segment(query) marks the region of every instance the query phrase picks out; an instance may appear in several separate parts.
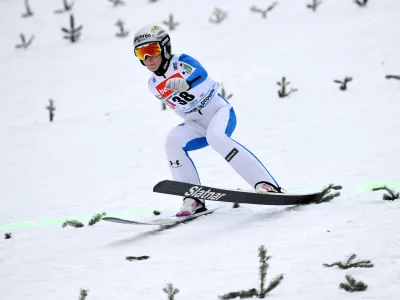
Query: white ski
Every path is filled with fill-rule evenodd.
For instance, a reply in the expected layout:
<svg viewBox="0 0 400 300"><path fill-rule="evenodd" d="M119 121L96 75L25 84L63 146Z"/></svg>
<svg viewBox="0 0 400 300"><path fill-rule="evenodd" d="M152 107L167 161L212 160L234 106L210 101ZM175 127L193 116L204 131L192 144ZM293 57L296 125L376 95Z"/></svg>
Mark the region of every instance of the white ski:
<svg viewBox="0 0 400 300"><path fill-rule="evenodd" d="M205 215L210 214L219 208L220 207L215 207L203 212L197 213L189 216L181 217L172 216L153 220L143 221L137 221L119 218L111 217L106 217L102 218L102 220L110 222L125 224L136 225L149 225L168 226L173 225L197 218L198 217Z"/></svg>

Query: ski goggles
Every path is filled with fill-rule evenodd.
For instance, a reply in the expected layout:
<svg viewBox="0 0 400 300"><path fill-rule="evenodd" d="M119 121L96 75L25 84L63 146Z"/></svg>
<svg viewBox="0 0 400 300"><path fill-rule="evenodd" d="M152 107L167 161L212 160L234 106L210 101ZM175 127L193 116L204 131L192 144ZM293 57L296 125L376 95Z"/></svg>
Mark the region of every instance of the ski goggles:
<svg viewBox="0 0 400 300"><path fill-rule="evenodd" d="M135 48L135 54L141 61L145 60L146 55L148 55L154 57L158 56L162 51L162 50L159 44L157 43L151 43L149 44L148 44L139 48Z"/></svg>

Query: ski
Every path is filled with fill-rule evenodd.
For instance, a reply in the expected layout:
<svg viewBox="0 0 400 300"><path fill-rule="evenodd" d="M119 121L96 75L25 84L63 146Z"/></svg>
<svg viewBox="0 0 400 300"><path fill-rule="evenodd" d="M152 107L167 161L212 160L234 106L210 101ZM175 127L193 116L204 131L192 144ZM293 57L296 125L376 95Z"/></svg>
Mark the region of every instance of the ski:
<svg viewBox="0 0 400 300"><path fill-rule="evenodd" d="M156 184L153 189L153 192L181 196L191 196L204 201L208 200L212 201L229 202L246 204L269 205L294 205L309 204L320 200L323 194L320 192L301 194L271 193L265 194L236 190L224 189L200 185L189 184L187 183L168 180L164 180Z"/></svg>
<svg viewBox="0 0 400 300"><path fill-rule="evenodd" d="M111 217L103 217L102 220L105 221L124 224L137 225L151 225L156 226L154 225L163 226L169 226L185 222L189 220L192 220L201 216L207 215L212 213L220 207L215 207L217 208L211 208L206 211L198 213L188 216L180 217L172 216L153 220L143 221L138 221L119 218Z"/></svg>

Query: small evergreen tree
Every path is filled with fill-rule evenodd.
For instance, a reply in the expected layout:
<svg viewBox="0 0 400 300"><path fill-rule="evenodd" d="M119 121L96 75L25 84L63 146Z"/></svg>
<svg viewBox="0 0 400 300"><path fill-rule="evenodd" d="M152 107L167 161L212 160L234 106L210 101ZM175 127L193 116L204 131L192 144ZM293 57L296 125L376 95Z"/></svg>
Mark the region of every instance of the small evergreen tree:
<svg viewBox="0 0 400 300"><path fill-rule="evenodd" d="M317 201L314 203L318 204L331 201L332 200L335 198L340 196L340 192L337 192L332 194L330 193L334 190L341 190L343 186L331 184L330 185L326 187L323 189L321 198Z"/></svg>
<svg viewBox="0 0 400 300"><path fill-rule="evenodd" d="M123 21L119 19L115 24L119 29L119 32L117 33L116 34L117 37L123 38L128 36L129 35L129 31L126 31L124 27L124 23Z"/></svg>
<svg viewBox="0 0 400 300"><path fill-rule="evenodd" d="M106 217L106 213L104 212L101 214L97 214L91 218L91 219L88 224L90 226L94 225L95 224L101 220L105 215Z"/></svg>
<svg viewBox="0 0 400 300"><path fill-rule="evenodd" d="M278 91L278 95L281 99L282 98L289 96L291 93L295 92L299 91L298 90L294 88L290 88L289 92L288 90L287 92L287 86L292 83L286 81L286 77L282 77L282 78L281 82L277 82L277 85L281 87L280 91L279 89Z"/></svg>
<svg viewBox="0 0 400 300"><path fill-rule="evenodd" d="M31 44L34 38L33 34L29 39L28 41L26 40L25 35L21 33L20 35L21 43L21 44L14 45L16 46L14 47L18 49L22 48L26 50Z"/></svg>
<svg viewBox="0 0 400 300"><path fill-rule="evenodd" d="M360 7L365 7L367 5L368 1L369 0L355 0L354 2Z"/></svg>
<svg viewBox="0 0 400 300"><path fill-rule="evenodd" d="M74 2L68 3L68 0L63 0L63 7L64 8L60 9L54 11L55 14L59 14L70 11L70 9L71 11L74 4Z"/></svg>
<svg viewBox="0 0 400 300"><path fill-rule="evenodd" d="M374 267L370 260L362 260L354 261L357 255L354 253L352 253L344 262L338 261L337 261L331 264L322 264L326 267L330 267L337 266L341 269L358 268L370 268Z"/></svg>
<svg viewBox="0 0 400 300"><path fill-rule="evenodd" d="M373 188L372 191L378 191L383 190L388 192L389 193L384 194L382 199L384 200L393 201L400 198L400 193L398 192L396 192L392 189L390 189L386 186L381 187Z"/></svg>
<svg viewBox="0 0 400 300"><path fill-rule="evenodd" d="M347 84L353 80L353 78L348 76L346 76L343 81L339 80L334 80L334 82L340 84L339 88L343 91L347 90Z"/></svg>
<svg viewBox="0 0 400 300"><path fill-rule="evenodd" d="M258 248L259 254L258 253L260 264L259 268L260 282L260 289L258 290L254 288L248 290L244 290L237 292L232 292L218 297L223 300L230 299L235 299L236 297L245 298L251 298L255 296L259 298L265 298L267 294L278 286L282 281L284 279L283 274L276 276L269 284L267 288L265 288L265 283L267 275L267 271L269 267L268 261L271 257L267 255L267 249L262 245Z"/></svg>
<svg viewBox="0 0 400 300"><path fill-rule="evenodd" d="M254 296L256 297L258 296L258 292L257 289L254 288L249 290L244 290L236 292L231 292L227 294L220 296L219 295L219 299L225 300L232 299L236 299L238 296L240 299L247 298L253 298Z"/></svg>
<svg viewBox="0 0 400 300"><path fill-rule="evenodd" d="M175 22L174 19L174 18L173 14L169 14L169 19L167 21L163 21L162 23L167 26L170 31L174 31L179 25L180 24L179 22Z"/></svg>
<svg viewBox="0 0 400 300"><path fill-rule="evenodd" d="M227 93L223 85L223 83L220 84L221 88L221 94L224 99L228 100L234 95L232 94L227 95Z"/></svg>
<svg viewBox="0 0 400 300"><path fill-rule="evenodd" d="M113 5L115 7L120 6L124 6L125 4L125 2L121 0L109 0Z"/></svg>
<svg viewBox="0 0 400 300"><path fill-rule="evenodd" d="M74 17L71 13L70 18L70 29L64 28L64 27L60 29L67 35L64 35L64 39L67 39L71 41L71 43L74 43L78 41L81 36L81 31L83 28L83 26L81 25L77 27L75 27L75 22Z"/></svg>
<svg viewBox="0 0 400 300"><path fill-rule="evenodd" d="M262 244L259 248L260 268L259 266L260 282L259 298L265 298L265 297L268 293L274 289L282 282L283 278L283 274L281 274L274 278L269 284L267 288L265 288L265 284L267 273L267 271L269 267L268 261L270 258L270 256L267 256L267 250Z"/></svg>
<svg viewBox="0 0 400 300"><path fill-rule="evenodd" d="M356 281L352 276L348 275L345 276L347 282L339 284L339 288L343 289L348 292L357 292L364 291L369 287L364 282L360 281Z"/></svg>
<svg viewBox="0 0 400 300"><path fill-rule="evenodd" d="M62 225L63 229L64 228L68 226L75 227L75 228L79 228L84 227L83 223L80 222L76 220L66 220Z"/></svg>
<svg viewBox="0 0 400 300"><path fill-rule="evenodd" d="M135 256L127 256L126 259L127 260L131 261L136 260L146 260L150 257L148 256L137 256L139 257Z"/></svg>
<svg viewBox="0 0 400 300"><path fill-rule="evenodd" d="M24 2L25 4L25 8L26 12L22 14L23 19L24 18L31 17L34 15L29 4L28 0L26 0Z"/></svg>
<svg viewBox="0 0 400 300"><path fill-rule="evenodd" d="M218 8L215 8L212 14L213 14L214 19L210 18L209 19L210 22L215 24L219 24L223 22L227 17L228 16L228 12L222 10Z"/></svg>
<svg viewBox="0 0 400 300"><path fill-rule="evenodd" d="M320 6L322 3L322 1L318 0L313 0L313 2L312 3L307 5L307 8L311 9L313 12L317 12L316 11L319 5Z"/></svg>
<svg viewBox="0 0 400 300"><path fill-rule="evenodd" d="M400 80L400 75L386 75L385 78L388 79L393 79Z"/></svg>
<svg viewBox="0 0 400 300"><path fill-rule="evenodd" d="M88 289L81 289L80 291L79 300L85 300L88 295Z"/></svg>
<svg viewBox="0 0 400 300"><path fill-rule="evenodd" d="M174 287L172 283L168 283L166 287L163 288L164 293L166 293L168 297L168 300L173 300L175 299L175 295L179 293L180 291L180 290Z"/></svg>
<svg viewBox="0 0 400 300"><path fill-rule="evenodd" d="M52 122L54 118L54 113L56 109L54 105L54 101L51 99L49 99L49 104L46 108L49 112L49 118L50 122Z"/></svg>
<svg viewBox="0 0 400 300"><path fill-rule="evenodd" d="M265 9L264 10L259 8L255 6L252 6L250 9L250 11L256 13L260 13L263 18L266 18L268 13L269 12L273 10L277 5L279 3L275 2L273 4L269 6Z"/></svg>

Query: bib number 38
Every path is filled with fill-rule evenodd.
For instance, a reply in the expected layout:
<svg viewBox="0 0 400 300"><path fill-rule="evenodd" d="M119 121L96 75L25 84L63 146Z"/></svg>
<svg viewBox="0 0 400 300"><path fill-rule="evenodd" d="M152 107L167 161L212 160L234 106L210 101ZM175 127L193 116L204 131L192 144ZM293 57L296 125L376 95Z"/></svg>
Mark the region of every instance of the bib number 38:
<svg viewBox="0 0 400 300"><path fill-rule="evenodd" d="M195 96L185 91L181 91L177 96L175 96L171 99L172 101L177 103L181 105L185 105L194 100Z"/></svg>

